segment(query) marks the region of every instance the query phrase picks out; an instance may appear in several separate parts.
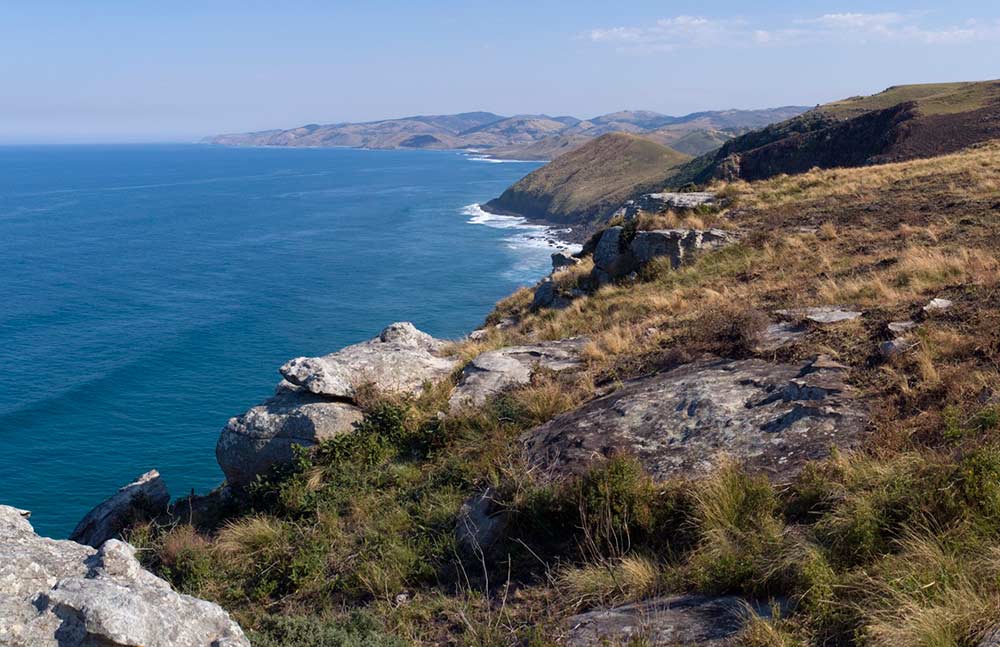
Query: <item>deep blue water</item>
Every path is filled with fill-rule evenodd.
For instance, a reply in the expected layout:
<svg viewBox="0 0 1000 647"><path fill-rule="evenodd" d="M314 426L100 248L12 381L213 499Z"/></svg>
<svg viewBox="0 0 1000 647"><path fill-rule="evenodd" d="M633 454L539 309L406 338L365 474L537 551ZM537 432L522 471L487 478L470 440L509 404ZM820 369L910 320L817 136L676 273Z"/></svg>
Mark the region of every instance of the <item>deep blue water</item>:
<svg viewBox="0 0 1000 647"><path fill-rule="evenodd" d="M275 369L292 356L326 353L376 334L388 322L407 319L436 336L458 337L478 325L496 300L545 272L551 250L523 238L524 229L473 225L462 207L491 198L537 165L476 162L453 152L364 151L340 149L250 149L176 145L149 146L0 147L0 503L33 510L32 522L40 533L64 537L88 509L147 469L159 468L174 496L210 490L223 480L214 458L215 439L228 418L270 395L279 378Z"/></svg>

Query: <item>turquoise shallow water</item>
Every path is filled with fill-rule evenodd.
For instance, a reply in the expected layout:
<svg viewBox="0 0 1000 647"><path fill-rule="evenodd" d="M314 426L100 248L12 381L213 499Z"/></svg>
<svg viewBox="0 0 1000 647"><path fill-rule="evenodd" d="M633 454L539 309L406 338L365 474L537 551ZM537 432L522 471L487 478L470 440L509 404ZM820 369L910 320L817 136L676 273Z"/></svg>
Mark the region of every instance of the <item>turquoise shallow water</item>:
<svg viewBox="0 0 1000 647"><path fill-rule="evenodd" d="M213 458L215 441L226 420L269 395L279 378L275 369L289 357L324 353L369 337L390 321L409 320L435 336L458 337L478 325L496 300L547 271L550 253L535 231L462 208L494 196L537 165L476 162L453 152L364 151L341 149L247 149L174 145L149 146L0 147L0 503L33 510L33 525L43 534L64 537L89 508L147 469L159 468L174 496L214 488L223 478Z"/></svg>

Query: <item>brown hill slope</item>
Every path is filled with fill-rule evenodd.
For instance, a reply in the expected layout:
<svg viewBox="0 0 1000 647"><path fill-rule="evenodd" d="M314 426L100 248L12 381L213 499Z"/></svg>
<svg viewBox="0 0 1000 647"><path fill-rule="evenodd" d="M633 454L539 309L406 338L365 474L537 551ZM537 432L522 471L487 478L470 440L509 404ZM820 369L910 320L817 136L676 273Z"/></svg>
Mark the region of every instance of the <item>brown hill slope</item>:
<svg viewBox="0 0 1000 647"><path fill-rule="evenodd" d="M606 216L632 195L662 185L672 173L672 169L688 160L689 156L637 136L612 132L558 158L527 176L509 188L498 198L484 205L487 210L499 213L513 214L554 223L583 225L594 222Z"/></svg>
<svg viewBox="0 0 1000 647"><path fill-rule="evenodd" d="M927 157L955 152L976 143L1000 137L1000 81L972 82L895 86L875 95L845 99L820 106L802 115L731 140L715 152L696 159L679 171L670 184L676 187L690 182L702 183L715 179L763 179L782 173L799 173L814 168L848 167Z"/></svg>

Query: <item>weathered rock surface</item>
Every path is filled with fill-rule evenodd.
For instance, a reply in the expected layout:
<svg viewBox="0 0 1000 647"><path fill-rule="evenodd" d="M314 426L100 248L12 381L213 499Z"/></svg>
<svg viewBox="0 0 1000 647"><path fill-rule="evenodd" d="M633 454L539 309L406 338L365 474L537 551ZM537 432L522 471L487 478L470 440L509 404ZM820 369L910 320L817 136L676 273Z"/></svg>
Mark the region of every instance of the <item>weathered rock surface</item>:
<svg viewBox="0 0 1000 647"><path fill-rule="evenodd" d="M641 212L656 213L672 209L677 210L693 209L702 206L710 206L716 204L716 197L714 193L706 192L693 192L685 193L663 192L647 194L626 202L614 215L620 215L628 219L633 218Z"/></svg>
<svg viewBox="0 0 1000 647"><path fill-rule="evenodd" d="M771 616L770 605L733 596L713 597L687 595L681 596L663 597L610 609L593 611L568 618L568 632L563 644L573 647L595 647L632 644L631 640L642 640L642 644L678 647L723 647L743 626L748 608L765 619Z"/></svg>
<svg viewBox="0 0 1000 647"><path fill-rule="evenodd" d="M879 345L879 351L882 356L886 358L890 358L909 351L917 346L917 341L909 337L899 337L883 342Z"/></svg>
<svg viewBox="0 0 1000 647"><path fill-rule="evenodd" d="M593 253L595 267L592 277L598 284L623 277L638 270L644 265L659 257L669 257L672 267L676 269L697 252L719 247L733 241L735 235L720 229L699 230L695 229L678 229L638 231L631 241L625 241L623 227L611 227L604 231L597 243Z"/></svg>
<svg viewBox="0 0 1000 647"><path fill-rule="evenodd" d="M887 329L891 332L897 334L901 334L909 331L918 325L912 320L907 320L905 321L891 322L887 324Z"/></svg>
<svg viewBox="0 0 1000 647"><path fill-rule="evenodd" d="M923 307L923 312L930 314L950 309L954 303L951 300L943 298L934 298Z"/></svg>
<svg viewBox="0 0 1000 647"><path fill-rule="evenodd" d="M216 456L229 484L239 487L252 482L255 476L268 470L273 465L289 461L294 457L292 445L308 447L351 430L363 417L361 410L352 404L331 400L295 387L279 385L278 392L274 397L238 416L230 419L222 431L216 447Z"/></svg>
<svg viewBox="0 0 1000 647"><path fill-rule="evenodd" d="M341 398L353 398L355 387L369 382L384 391L417 394L426 382L439 380L449 375L456 365L456 359L441 356L444 343L417 329L410 322L393 323L383 330L379 336L371 340L352 345L334 353L320 357L302 357L291 360L280 368L280 372L287 381L320 395Z"/></svg>
<svg viewBox="0 0 1000 647"><path fill-rule="evenodd" d="M588 339L581 337L522 346L508 347L480 354L465 368L448 401L453 412L467 406L480 406L490 398L512 387L528 384L533 373L538 369L560 372L580 368L582 364L580 355Z"/></svg>
<svg viewBox="0 0 1000 647"><path fill-rule="evenodd" d="M760 350L767 351L772 351L797 341L805 336L808 332L805 327L794 323L786 322L771 323L765 329L760 342Z"/></svg>
<svg viewBox="0 0 1000 647"><path fill-rule="evenodd" d="M669 229L669 230L638 231L630 246L631 251L636 261L640 266L656 258L664 256L669 257L673 268L677 268L683 263L686 257L700 250L715 248L732 240L732 235L720 229L699 230L693 229Z"/></svg>
<svg viewBox="0 0 1000 647"><path fill-rule="evenodd" d="M88 513L78 524L70 536L70 540L96 548L109 539L117 538L122 530L132 521L143 515L153 516L165 510L170 502L170 496L166 486L158 471L152 470L141 476L135 481L123 487L111 497L100 504Z"/></svg>
<svg viewBox="0 0 1000 647"><path fill-rule="evenodd" d="M7 506L0 506L0 645L7 647L249 647L249 642L239 627L224 610L212 603L174 592L167 583L142 568L129 545L116 540L108 540L99 550L70 541L59 541L36 536L24 512Z"/></svg>
<svg viewBox="0 0 1000 647"><path fill-rule="evenodd" d="M551 255L551 259L553 271L556 271L577 265L581 263L581 259L565 252L556 252Z"/></svg>
<svg viewBox="0 0 1000 647"><path fill-rule="evenodd" d="M622 227L616 226L605 230L598 241L593 256L595 267L616 278L635 270L636 263L624 238L624 231Z"/></svg>
<svg viewBox="0 0 1000 647"><path fill-rule="evenodd" d="M778 479L794 474L805 461L826 456L832 446L844 448L854 445L866 427L865 411L844 381L845 368L820 358L804 364L774 364L759 360L705 360L626 382L622 389L587 403L521 435L528 461L538 468L540 477L550 480L584 472L597 462L622 451L636 456L654 478L695 477L706 474L727 454L754 471L764 472Z"/></svg>
<svg viewBox="0 0 1000 647"><path fill-rule="evenodd" d="M464 502L459 511L456 523L455 534L459 544L463 549L471 553L488 552L503 535L509 520L506 512L493 500L493 491L487 488L484 492Z"/></svg>
<svg viewBox="0 0 1000 647"><path fill-rule="evenodd" d="M851 321L860 318L863 314L862 312L848 309L840 306L818 306L814 307L810 307L780 310L776 311L777 315L792 319L808 320L818 324L833 324L847 321Z"/></svg>
<svg viewBox="0 0 1000 647"><path fill-rule="evenodd" d="M976 645L976 647L1000 647L1000 626L989 629Z"/></svg>

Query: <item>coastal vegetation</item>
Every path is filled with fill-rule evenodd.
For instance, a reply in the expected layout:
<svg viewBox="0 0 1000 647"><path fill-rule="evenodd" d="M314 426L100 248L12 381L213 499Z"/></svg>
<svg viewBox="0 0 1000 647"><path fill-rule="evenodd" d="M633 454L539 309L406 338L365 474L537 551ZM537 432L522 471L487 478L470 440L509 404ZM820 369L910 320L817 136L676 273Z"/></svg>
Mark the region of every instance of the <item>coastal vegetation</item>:
<svg viewBox="0 0 1000 647"><path fill-rule="evenodd" d="M135 525L128 536L147 564L181 590L220 603L260 645L557 645L571 615L669 594L737 595L774 604L768 616L751 615L736 639L741 645L976 645L995 625L1000 604L1000 411L999 258L1000 146L993 143L938 157L861 168L817 170L755 182L715 182L710 188L728 202L700 213L645 214L635 228L715 225L743 233L740 242L701 255L679 269L654 261L633 278L605 286L558 309L533 309L526 289L499 303L482 336L454 343L453 352L470 359L489 349L586 334L585 369L567 377L539 370L528 384L499 394L484 405L444 417L451 380L411 397L369 390L356 396L365 417L353 432L333 438L254 482L241 503L222 499L173 518ZM733 459L701 478L653 479L632 454L614 454L575 478L549 481L526 463L517 440L522 433L636 377L706 356L794 361L819 354L847 367L850 383L871 414L863 443L776 478L752 472ZM829 326L803 320L804 334L775 350L761 347L768 318L776 311L823 305L853 305L863 317ZM465 503L485 489L504 512L507 527L494 545L465 541L454 525ZM888 356L880 350L894 321L913 321L913 346ZM552 277L567 288L580 285L592 268L589 259ZM924 309L931 299L948 299L949 308Z"/></svg>

